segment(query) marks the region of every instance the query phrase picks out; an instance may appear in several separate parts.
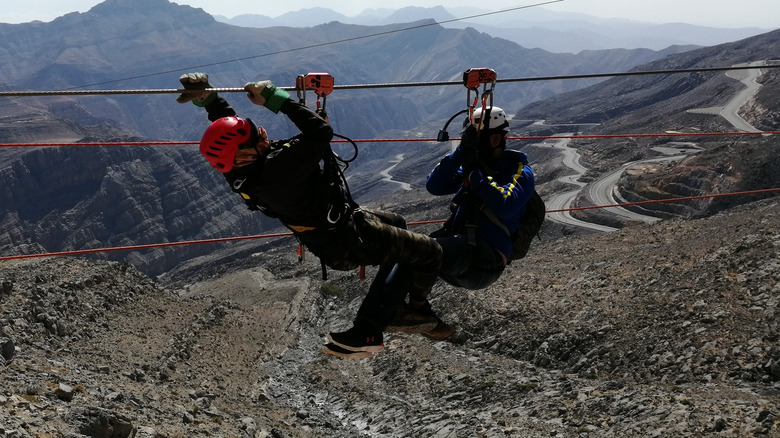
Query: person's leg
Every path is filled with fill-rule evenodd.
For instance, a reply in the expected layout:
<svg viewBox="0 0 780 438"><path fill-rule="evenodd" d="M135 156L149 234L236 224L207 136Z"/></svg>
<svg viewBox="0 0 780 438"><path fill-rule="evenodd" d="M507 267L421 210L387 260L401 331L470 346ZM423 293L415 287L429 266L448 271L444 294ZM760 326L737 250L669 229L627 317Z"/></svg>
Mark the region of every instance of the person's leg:
<svg viewBox="0 0 780 438"><path fill-rule="evenodd" d="M407 229L407 225L406 221L404 217L398 214L392 212L381 210L363 209L365 211L374 215L383 223L393 226L398 228Z"/></svg>
<svg viewBox="0 0 780 438"><path fill-rule="evenodd" d="M358 313L357 319L367 320L371 319L382 324L382 330L406 333L418 333L432 329L438 324L438 319L428 303L426 312L409 312L405 299L411 288L410 284L413 271L413 267L408 264L398 264L390 273L387 278L382 293L383 305L367 305L365 301ZM384 309L383 313L377 314L377 309Z"/></svg>
<svg viewBox="0 0 780 438"><path fill-rule="evenodd" d="M488 245L480 244L476 246L469 245L466 236L451 236L453 237L437 238L443 249L444 259L440 276L446 282L454 286L474 290L485 288L497 280L503 270L503 260ZM451 338L456 332L455 327L439 319L438 323L432 330L420 332L424 336L433 340L445 340Z"/></svg>
<svg viewBox="0 0 780 438"><path fill-rule="evenodd" d="M369 327L375 331L384 331L386 325L393 317L397 306L404 301L406 293L404 281L408 282L408 277L402 268L399 273L399 265L394 264L381 265L369 288L368 292L361 303L354 321L355 326Z"/></svg>
<svg viewBox="0 0 780 438"><path fill-rule="evenodd" d="M357 226L367 252L366 256L374 260L374 264L393 264L408 265L409 272L408 283L410 288L409 293L427 296L438 276L442 263L442 248L436 240L420 233L416 233L385 223L387 212L381 212L385 215L380 216L372 212L366 212L362 225Z"/></svg>
<svg viewBox="0 0 780 438"><path fill-rule="evenodd" d="M439 275L444 281L454 286L460 286L459 281L459 276L468 270L472 263L474 252L474 247L468 244L468 240L466 235L452 235L454 236L437 237L436 240L440 245L442 249L442 263ZM409 297L417 302L427 297Z"/></svg>
<svg viewBox="0 0 780 438"><path fill-rule="evenodd" d="M345 332L330 333L330 338L334 344L351 351L381 351L382 333L393 317L396 308L402 302L409 291L427 295L437 278L442 258L442 250L438 243L430 237L403 229L397 215L377 214L370 212L363 212L363 217L357 219L360 238L363 242L363 256L365 264L380 265L380 269L373 281L355 319L353 327Z"/></svg>
<svg viewBox="0 0 780 438"><path fill-rule="evenodd" d="M396 317L388 327L388 331L408 333L420 333L432 339L447 339L455 333L454 327L442 321L434 311L428 300L428 291L421 293L410 288L406 288L410 291L408 304L401 302L396 313ZM446 236L435 238L442 249L442 264L438 275L446 281L450 277L455 278L456 274L466 270L470 266L473 247L469 246L465 236Z"/></svg>
<svg viewBox="0 0 780 438"><path fill-rule="evenodd" d="M486 288L495 282L501 275L505 267L503 259L498 253L485 243L480 241L473 251L473 257L468 267L459 273L453 274L451 280L460 287L471 290L477 290Z"/></svg>

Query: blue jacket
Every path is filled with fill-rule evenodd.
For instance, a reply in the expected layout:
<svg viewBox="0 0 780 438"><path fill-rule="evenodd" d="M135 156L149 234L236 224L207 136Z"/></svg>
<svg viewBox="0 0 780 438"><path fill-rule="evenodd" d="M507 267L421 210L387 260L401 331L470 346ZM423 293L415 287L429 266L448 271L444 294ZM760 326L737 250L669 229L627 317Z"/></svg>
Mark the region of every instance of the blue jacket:
<svg viewBox="0 0 780 438"><path fill-rule="evenodd" d="M511 236L491 221L465 193L464 189L467 184L473 195L498 217L511 233L515 231L535 188L534 174L528 163L527 154L517 151L505 150L500 158L488 164L494 170L494 175L487 175L481 170L473 170L465 180L462 167L463 155L460 148L442 159L428 176L426 187L429 193L438 196L458 193L452 201L458 206L454 216L453 230L458 233L465 233L465 224L470 223L476 224L476 237L510 258L513 245Z"/></svg>

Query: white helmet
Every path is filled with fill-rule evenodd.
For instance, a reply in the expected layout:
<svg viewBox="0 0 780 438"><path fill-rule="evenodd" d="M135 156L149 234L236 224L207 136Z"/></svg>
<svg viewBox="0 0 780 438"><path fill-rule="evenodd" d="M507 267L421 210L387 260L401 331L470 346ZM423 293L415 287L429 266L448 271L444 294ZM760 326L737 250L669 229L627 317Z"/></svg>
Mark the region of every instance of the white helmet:
<svg viewBox="0 0 780 438"><path fill-rule="evenodd" d="M497 130L508 130L509 124L504 110L499 107L496 106L492 107L487 107L485 111L488 113L489 119L486 126L482 129ZM474 109L473 116L474 123L479 126L483 111L483 107L478 107Z"/></svg>

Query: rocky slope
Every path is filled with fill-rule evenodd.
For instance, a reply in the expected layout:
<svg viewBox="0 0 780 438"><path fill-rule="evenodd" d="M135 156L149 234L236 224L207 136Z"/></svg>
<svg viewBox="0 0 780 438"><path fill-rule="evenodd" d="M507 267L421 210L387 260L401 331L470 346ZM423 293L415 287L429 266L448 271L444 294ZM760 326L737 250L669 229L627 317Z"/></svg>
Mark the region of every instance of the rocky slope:
<svg viewBox="0 0 780 438"><path fill-rule="evenodd" d="M233 264L204 265L186 283L153 281L127 265L70 258L35 259L0 263L0 349L4 362L0 392L0 435L12 437L401 437L473 437L780 436L780 233L780 202L774 197L698 220L668 220L605 234L558 237L549 226L526 259L512 264L499 282L486 290L471 292L438 284L433 293L434 307L460 330L450 342L433 342L416 335L387 334L385 351L370 359L352 361L327 357L318 351L327 331L346 327L367 285L353 272L329 272L330 280L323 283L315 257L298 264L293 243L278 241L275 249L258 244L255 255Z"/></svg>

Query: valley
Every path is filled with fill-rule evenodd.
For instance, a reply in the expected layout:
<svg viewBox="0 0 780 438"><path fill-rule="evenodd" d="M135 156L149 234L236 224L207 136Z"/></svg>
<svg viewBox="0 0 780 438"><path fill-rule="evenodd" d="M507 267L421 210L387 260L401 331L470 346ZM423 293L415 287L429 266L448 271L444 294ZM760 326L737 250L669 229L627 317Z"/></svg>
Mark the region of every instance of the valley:
<svg viewBox="0 0 780 438"><path fill-rule="evenodd" d="M498 282L483 290L468 290L437 282L429 298L438 315L458 330L448 341L434 341L415 334L385 333L385 350L370 359L346 360L321 353L328 332L348 328L377 269L325 272L316 256L298 257L298 243L292 237L216 242L222 238L285 231L277 221L250 210L191 145L168 145L165 140L198 140L209 122L199 107L177 104L171 94L13 98L0 107L0 142L75 141L80 147L0 147L0 255L13 255L211 239L208 243L115 251L84 256L0 260L0 436L19 438L79 437L146 438L462 438L779 436L780 428L780 201L777 191L646 206L551 213L527 256L508 265ZM526 78L610 71L700 69L776 59L780 44L778 29L718 45L551 53L469 28L446 28L431 22L412 31L396 32L409 24L353 25L335 21L306 28L252 28L222 23L201 10L162 0L106 0L88 13L67 15L50 23L0 24L1 90L71 89L96 84L124 89L171 88L184 67L207 70L215 87L263 78L285 86L305 71L328 71L342 84L418 83L459 79L465 69L480 64L496 69L501 78ZM518 140L509 146L528 153L548 210L780 188L780 158L777 135L748 135L780 128L780 74L774 63L735 73L707 72L500 84L495 103L511 113L510 135L551 137L546 141ZM450 199L425 193L426 174L454 146L452 142L363 143L347 174L352 192L362 205L395 211L411 222L444 219ZM344 90L329 100L330 120L339 133L362 139L431 137L463 105L462 88L412 87L401 90ZM253 105L240 93L230 99L238 112L263 125L273 138L287 138L298 131L283 117ZM632 133L680 133L673 138L620 137ZM142 146L90 146L110 142L147 143ZM439 225L425 223L413 230L428 234ZM574 131L583 138L557 138Z"/></svg>

